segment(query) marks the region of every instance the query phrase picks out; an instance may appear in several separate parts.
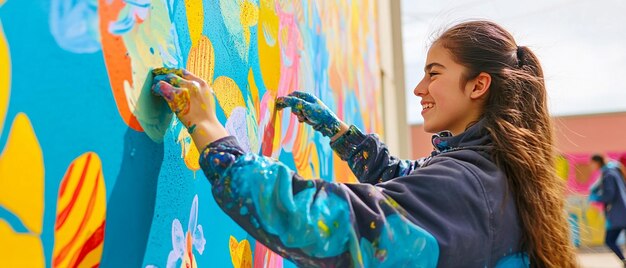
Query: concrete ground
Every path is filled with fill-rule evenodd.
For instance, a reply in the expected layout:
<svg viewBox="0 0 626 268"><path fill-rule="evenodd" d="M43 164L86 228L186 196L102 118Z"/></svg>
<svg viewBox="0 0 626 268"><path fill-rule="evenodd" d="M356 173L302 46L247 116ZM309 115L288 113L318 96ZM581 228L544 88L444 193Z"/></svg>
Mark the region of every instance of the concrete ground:
<svg viewBox="0 0 626 268"><path fill-rule="evenodd" d="M595 247L593 248L584 248L578 250L578 255L579 263L581 268L623 268L624 266L621 262L612 251L605 247Z"/></svg>

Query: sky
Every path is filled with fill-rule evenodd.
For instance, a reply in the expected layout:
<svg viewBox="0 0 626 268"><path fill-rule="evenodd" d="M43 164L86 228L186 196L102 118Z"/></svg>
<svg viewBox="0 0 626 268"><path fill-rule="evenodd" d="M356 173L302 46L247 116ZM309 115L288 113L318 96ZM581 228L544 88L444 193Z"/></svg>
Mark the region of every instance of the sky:
<svg viewBox="0 0 626 268"><path fill-rule="evenodd" d="M424 74L423 69L428 47L438 32L450 25L470 19L487 19L500 24L512 33L518 44L530 47L538 56L544 70L551 114L557 116L626 111L626 15L626 0L601 0L595 1L575 0L563 1L541 0L512 1L482 0L401 0L402 25L407 113L407 119L410 124L422 123L420 99L413 94L413 90Z"/></svg>

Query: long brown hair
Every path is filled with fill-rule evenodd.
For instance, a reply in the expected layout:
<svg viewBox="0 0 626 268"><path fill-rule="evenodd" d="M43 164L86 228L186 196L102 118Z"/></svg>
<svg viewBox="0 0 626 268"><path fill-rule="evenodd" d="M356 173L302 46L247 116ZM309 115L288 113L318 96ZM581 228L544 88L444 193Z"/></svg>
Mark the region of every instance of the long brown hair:
<svg viewBox="0 0 626 268"><path fill-rule="evenodd" d="M562 180L557 177L554 164L555 158L552 123L548 112L543 71L535 54L527 47L517 45L511 34L497 24L486 21L471 21L456 25L444 32L435 42L449 50L456 62L466 67L462 83L474 78L483 71L491 75L491 82L483 113L486 128L490 133L494 143L493 158L495 162L506 174L509 187L515 200L523 232L521 246L527 253L532 267L577 267L576 260L570 237L570 232L564 208L564 185Z"/></svg>

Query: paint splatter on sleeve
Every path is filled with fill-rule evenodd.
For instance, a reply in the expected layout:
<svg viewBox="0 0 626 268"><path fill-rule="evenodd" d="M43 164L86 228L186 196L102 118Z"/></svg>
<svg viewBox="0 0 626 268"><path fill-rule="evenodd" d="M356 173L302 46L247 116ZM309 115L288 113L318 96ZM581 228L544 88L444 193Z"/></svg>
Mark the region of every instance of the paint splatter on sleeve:
<svg viewBox="0 0 626 268"><path fill-rule="evenodd" d="M386 181L393 178L409 175L413 171L420 166L420 160L415 161L407 160L401 160L391 155L386 145L380 141L376 135L364 135L356 126L352 125L346 133L330 144L333 150L339 155L342 160L347 161L351 169L360 182L373 184Z"/></svg>
<svg viewBox="0 0 626 268"><path fill-rule="evenodd" d="M210 144L201 155L201 165L207 177L213 185L212 192L217 203L226 213L256 239L280 255L293 261L300 267L368 267L394 265L409 267L436 267L439 256L439 247L435 238L428 232L408 219L406 212L396 201L371 184L343 184L327 182L322 180L305 180L281 163L269 158L252 154L244 154L231 136Z"/></svg>

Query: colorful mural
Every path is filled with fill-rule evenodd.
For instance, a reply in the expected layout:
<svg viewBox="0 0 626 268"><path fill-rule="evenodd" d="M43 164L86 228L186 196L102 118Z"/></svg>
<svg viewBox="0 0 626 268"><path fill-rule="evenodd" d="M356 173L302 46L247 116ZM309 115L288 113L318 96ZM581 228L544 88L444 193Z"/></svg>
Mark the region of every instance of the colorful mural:
<svg viewBox="0 0 626 268"><path fill-rule="evenodd" d="M590 166L590 159L593 153L580 153L578 154L565 154L557 159L557 172L561 178L567 181L567 201L566 205L573 236L575 246L595 246L604 244L605 224L603 206L599 203L589 201L590 187L602 176L598 170L593 170ZM606 154L609 160L614 161L622 161L622 165L626 165L626 152L610 152Z"/></svg>
<svg viewBox="0 0 626 268"><path fill-rule="evenodd" d="M328 1L298 0L0 0L0 242L0 266L43 267L181 267L280 267L292 265L252 239L217 207L210 193L210 186L198 169L198 153L187 131L162 100L150 94L151 69L164 66L188 69L205 79L212 87L219 105L218 117L247 150L279 159L304 176L346 182L356 181L349 169L329 148L329 140L286 112L274 110L275 99L296 90L312 93L333 109L340 118L368 132L382 134L376 0Z"/></svg>

